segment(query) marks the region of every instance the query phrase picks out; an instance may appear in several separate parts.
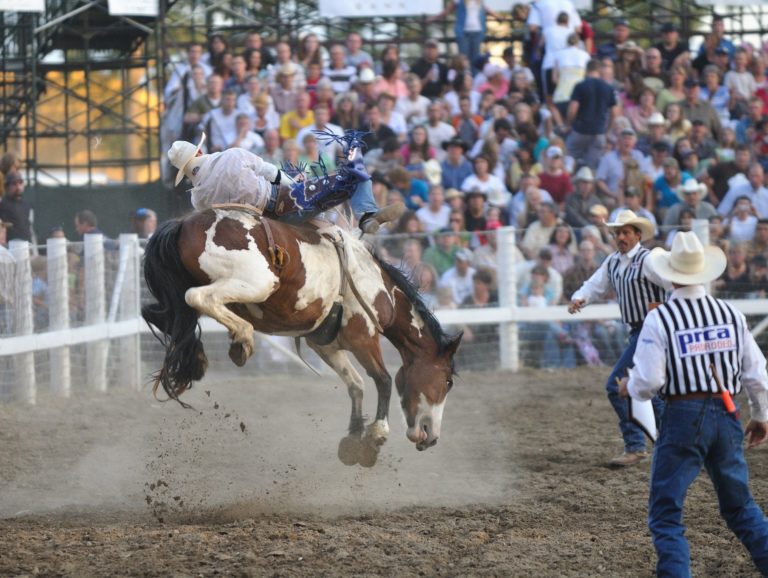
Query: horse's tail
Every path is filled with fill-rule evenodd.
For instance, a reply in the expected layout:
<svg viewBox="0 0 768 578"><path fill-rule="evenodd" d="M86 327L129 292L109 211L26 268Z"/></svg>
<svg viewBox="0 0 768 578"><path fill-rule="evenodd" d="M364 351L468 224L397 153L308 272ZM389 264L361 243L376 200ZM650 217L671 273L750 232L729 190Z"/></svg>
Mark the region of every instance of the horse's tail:
<svg viewBox="0 0 768 578"><path fill-rule="evenodd" d="M144 275L148 289L157 302L142 307L142 315L155 336L165 347L165 356L162 368L153 375L155 379L153 392L161 385L168 396L186 406L177 396L191 387L191 382L202 379L207 368L207 359L200 336L199 313L185 302L185 291L198 284L183 265L179 251L178 242L183 224L183 220L172 220L161 225L148 241L144 256Z"/></svg>

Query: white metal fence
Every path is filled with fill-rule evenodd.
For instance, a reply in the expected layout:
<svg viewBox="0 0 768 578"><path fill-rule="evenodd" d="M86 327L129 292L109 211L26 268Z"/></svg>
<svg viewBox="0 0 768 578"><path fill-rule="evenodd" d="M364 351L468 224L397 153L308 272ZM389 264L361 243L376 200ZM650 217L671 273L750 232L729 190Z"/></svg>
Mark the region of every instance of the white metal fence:
<svg viewBox="0 0 768 578"><path fill-rule="evenodd" d="M136 235L121 235L117 242L95 235L86 235L84 243L69 243L64 239L49 239L46 245L38 248L40 256L32 258L31 247L25 242L11 242L10 253L0 260L0 400L34 403L43 395L66 396L79 392L103 391L116 387L141 388L148 382L148 375L159 367L163 353L140 317L140 305L149 299L141 272L141 248ZM515 371L522 367L567 367L583 363L611 365L622 350L625 336L617 306L612 303L590 305L577 316L568 315L566 306L526 307L518 305L518 265L515 229L498 229L494 263L498 298L484 307L436 309L437 318L449 329L466 330L458 361L459 370L507 369ZM307 371L292 350L292 339L261 336L252 365L261 372ZM204 341L212 370L232 367L227 357L228 339L226 329L209 319L202 320ZM753 320L753 333L760 335L768 325L768 299L734 300L734 304ZM385 346L386 358L397 361L393 351ZM305 347L305 351L314 366L322 366ZM375 242L398 242L398 237L390 236ZM390 252L393 259L399 259L397 252ZM423 242L434 244L434 237Z"/></svg>

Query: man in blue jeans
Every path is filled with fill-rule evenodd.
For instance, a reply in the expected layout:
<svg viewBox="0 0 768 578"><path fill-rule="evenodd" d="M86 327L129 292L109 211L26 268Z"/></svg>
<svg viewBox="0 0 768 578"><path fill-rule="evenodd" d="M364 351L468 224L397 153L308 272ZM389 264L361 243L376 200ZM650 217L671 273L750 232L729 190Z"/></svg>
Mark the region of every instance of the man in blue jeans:
<svg viewBox="0 0 768 578"><path fill-rule="evenodd" d="M628 344L612 371L606 384L607 395L619 419L619 426L624 442L624 452L609 462L612 467L631 466L647 458L644 432L629 420L627 401L618 394L618 380L626 376L626 372L631 365L638 338L644 319L652 305L663 301L665 292L672 284L663 280L647 266L646 259L650 253L640 242L654 238L654 227L652 223L629 210L623 210L617 216L615 222L607 223L616 238L618 250L606 258L598 269L572 296L568 310L571 314L578 312L588 303L605 296L612 288L615 292L620 306L622 321L630 327ZM655 404L658 417L664 409L661 402L657 399Z"/></svg>
<svg viewBox="0 0 768 578"><path fill-rule="evenodd" d="M655 447L651 474L648 521L658 559L657 572L658 576L690 577L690 555L683 522L683 505L687 490L705 466L718 498L721 515L749 552L755 565L763 576L768 576L768 520L754 500L748 487L748 469L742 448L746 434L747 450L768 440L768 376L765 358L750 332L744 315L726 302L706 294L705 285L720 276L727 266L726 256L717 246L703 247L693 232L681 232L676 235L670 252L655 248L646 261L657 274L673 283L674 291L668 301L651 312L644 323L629 379L621 384L621 393L638 400L652 399L660 392L666 403L659 436ZM747 390L751 417L743 433L737 407L730 397L738 394L742 386Z"/></svg>

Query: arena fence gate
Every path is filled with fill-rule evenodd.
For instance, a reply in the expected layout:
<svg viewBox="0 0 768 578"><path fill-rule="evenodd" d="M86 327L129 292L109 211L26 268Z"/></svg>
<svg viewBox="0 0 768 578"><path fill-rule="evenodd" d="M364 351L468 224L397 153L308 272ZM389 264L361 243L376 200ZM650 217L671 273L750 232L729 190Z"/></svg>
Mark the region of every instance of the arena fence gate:
<svg viewBox="0 0 768 578"><path fill-rule="evenodd" d="M46 245L35 248L22 241L11 241L8 254L0 254L0 401L35 404L41 398L120 388L144 389L150 382L150 375L161 364L162 352L140 315L140 306L150 299L141 274L141 244L136 235L127 234L114 241L99 235L86 235L83 243L71 243L63 239L49 239ZM525 366L545 369L566 368L581 364L610 365L622 347L624 335L616 303L592 304L575 317L568 314L566 305L531 307L518 305L518 232L513 228L503 228L489 234L497 235L495 265L498 300L485 307L436 308L435 314L448 330L465 330L465 338L458 360L459 371L507 369L515 372ZM258 335L257 348L250 367L257 367L260 374L309 371L294 351L291 338ZM235 369L227 357L228 330L209 318L200 321L211 370ZM753 335L760 336L768 326L768 299L740 299L732 302L751 319ZM413 238L421 238L425 245L434 244L436 235L391 235L374 239L378 249L394 260L402 257L394 247ZM307 347L302 352L319 372L330 373ZM397 364L395 351L385 345L386 361Z"/></svg>

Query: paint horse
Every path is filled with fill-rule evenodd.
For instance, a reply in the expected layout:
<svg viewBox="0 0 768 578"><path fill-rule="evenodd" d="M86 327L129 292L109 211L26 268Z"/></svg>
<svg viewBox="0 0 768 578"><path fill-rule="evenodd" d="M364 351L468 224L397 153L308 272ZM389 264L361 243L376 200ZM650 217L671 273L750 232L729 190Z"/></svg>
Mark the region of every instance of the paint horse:
<svg viewBox="0 0 768 578"><path fill-rule="evenodd" d="M307 343L346 383L352 403L349 433L339 444L339 457L344 464L372 466L389 434L388 415L392 380L383 360L378 333L383 334L397 349L403 362L394 379L407 425L407 438L423 451L438 442L447 393L453 385L453 360L462 336L448 337L420 298L414 285L397 269L372 254L363 243L339 228L297 227L237 210L207 209L164 223L148 242L144 259L144 273L148 287L157 302L143 308L142 315L166 348L163 366L156 374L155 391L160 385L173 400L205 374L207 361L200 338L199 316L204 313L227 327L231 338L230 358L241 367L254 351L253 331L306 338ZM378 395L375 420L366 428L362 411L363 379L351 363L347 351L355 357L375 383Z"/></svg>

